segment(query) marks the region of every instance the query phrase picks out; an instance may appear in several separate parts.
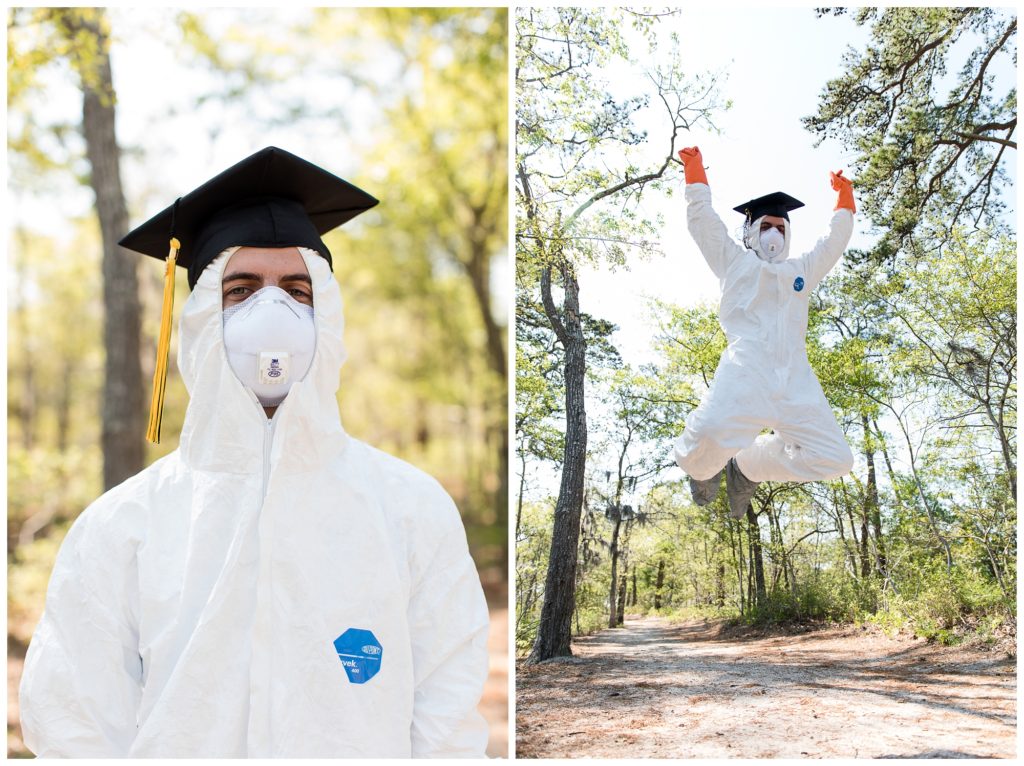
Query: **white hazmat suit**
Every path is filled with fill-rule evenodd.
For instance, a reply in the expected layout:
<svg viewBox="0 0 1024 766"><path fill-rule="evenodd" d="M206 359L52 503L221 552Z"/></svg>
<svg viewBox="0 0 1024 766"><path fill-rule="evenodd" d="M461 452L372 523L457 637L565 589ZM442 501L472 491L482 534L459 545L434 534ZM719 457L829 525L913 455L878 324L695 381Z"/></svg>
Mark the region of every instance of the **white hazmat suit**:
<svg viewBox="0 0 1024 766"><path fill-rule="evenodd" d="M61 548L48 587L46 610L28 650L19 697L25 744L40 757L483 757L487 728L476 709L487 672L487 609L458 512L440 484L415 468L345 434L335 398L343 355L341 294L324 258L300 248L313 281L316 334L315 358L305 379L294 385L271 421L230 369L223 345L221 277L229 253L223 253L205 269L183 310L178 363L191 397L178 449L99 498L76 520Z"/></svg>
<svg viewBox="0 0 1024 766"><path fill-rule="evenodd" d="M675 445L675 460L694 481L711 480L733 456L744 477L752 481L815 481L836 478L850 472L854 459L807 358L805 341L810 293L839 260L852 234L853 212L842 207L834 212L828 234L817 242L811 251L796 258L788 257L790 234L787 227L785 248L772 260L736 243L712 207L710 187L705 183L688 183L685 189L688 229L723 290L718 316L729 343L720 360L711 385L697 409L687 418L684 432ZM758 247L759 218L750 223L744 238L749 247ZM769 427L773 434L760 434Z"/></svg>

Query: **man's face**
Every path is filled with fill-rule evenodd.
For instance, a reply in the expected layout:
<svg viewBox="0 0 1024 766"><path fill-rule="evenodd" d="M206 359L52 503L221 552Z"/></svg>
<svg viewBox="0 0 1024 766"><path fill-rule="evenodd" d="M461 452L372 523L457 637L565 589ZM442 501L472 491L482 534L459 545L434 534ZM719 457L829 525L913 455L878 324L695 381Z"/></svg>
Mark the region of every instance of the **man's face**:
<svg viewBox="0 0 1024 766"><path fill-rule="evenodd" d="M774 216L764 216L764 217L760 225L760 232L764 232L771 228L776 228L781 234L785 235L787 222L785 218Z"/></svg>
<svg viewBox="0 0 1024 766"><path fill-rule="evenodd" d="M240 303L260 289L270 286L279 287L300 303L312 306L313 301L311 280L303 258L296 248L276 248L242 247L229 258L222 281L222 309Z"/></svg>

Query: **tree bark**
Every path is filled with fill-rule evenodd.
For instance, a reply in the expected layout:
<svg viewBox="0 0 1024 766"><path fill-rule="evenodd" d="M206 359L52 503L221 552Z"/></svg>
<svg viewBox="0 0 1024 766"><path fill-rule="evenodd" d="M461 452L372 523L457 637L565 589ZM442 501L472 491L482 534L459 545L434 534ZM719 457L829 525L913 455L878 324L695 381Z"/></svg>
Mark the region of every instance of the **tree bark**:
<svg viewBox="0 0 1024 766"><path fill-rule="evenodd" d="M69 9L61 13L69 37L79 48L73 60L80 76L83 95L83 114L82 125L103 246L102 268L105 312L103 329L105 360L102 412L103 481L105 490L113 487L142 469L145 456L145 414L140 349L141 315L136 268L138 258L116 244L128 230L129 220L120 177L120 152L115 133L115 95L112 79L106 18L103 9ZM86 46L80 45L83 34L90 43Z"/></svg>
<svg viewBox="0 0 1024 766"><path fill-rule="evenodd" d="M529 661L538 662L557 656L571 656L571 620L575 602L575 581L583 495L587 437L587 427L584 395L586 344L579 311L579 289L572 266L563 259L558 258L564 292L563 309L560 313L554 305L551 289L551 266L545 267L541 281L542 293L545 312L563 346L565 355L565 385L566 431L560 488L555 508L551 544L540 623Z"/></svg>
<svg viewBox="0 0 1024 766"><path fill-rule="evenodd" d="M753 604L759 606L766 601L766 585L760 531L756 516L751 505L748 505L746 518L748 525L748 531L754 586L754 591L751 598Z"/></svg>
<svg viewBox="0 0 1024 766"><path fill-rule="evenodd" d="M627 591L627 577L622 577L620 580L619 595L616 616L615 625L612 627L622 626L624 623L624 618L625 602Z"/></svg>
<svg viewBox="0 0 1024 766"><path fill-rule="evenodd" d="M521 524L521 517L523 506L526 481L526 455L525 449L521 455L521 472L518 497L517 502L515 526L515 538L518 542Z"/></svg>
<svg viewBox="0 0 1024 766"><path fill-rule="evenodd" d="M609 627L614 628L617 623L617 616L618 612L616 598L619 591L618 585L617 572L619 553L618 540L621 523L621 517L617 516L614 524L609 551L611 562L609 599Z"/></svg>
<svg viewBox="0 0 1024 766"><path fill-rule="evenodd" d="M745 582L746 578L746 574L744 564L744 552L742 546L742 535L739 526L728 522L728 528L730 543L736 564L740 605L740 614L746 614L747 608L746 596L747 590ZM734 534L734 527L736 530Z"/></svg>
<svg viewBox="0 0 1024 766"><path fill-rule="evenodd" d="M660 610L662 607L662 591L664 584L665 564L664 559L659 559L656 579L654 601L654 606L655 610Z"/></svg>
<svg viewBox="0 0 1024 766"><path fill-rule="evenodd" d="M870 518L876 546L876 565L878 574L884 578L887 571L887 564L884 541L881 526L880 507L875 462L875 451L870 440L869 420L866 414L861 415L862 426L865 436L865 456L867 464L867 476L866 515Z"/></svg>

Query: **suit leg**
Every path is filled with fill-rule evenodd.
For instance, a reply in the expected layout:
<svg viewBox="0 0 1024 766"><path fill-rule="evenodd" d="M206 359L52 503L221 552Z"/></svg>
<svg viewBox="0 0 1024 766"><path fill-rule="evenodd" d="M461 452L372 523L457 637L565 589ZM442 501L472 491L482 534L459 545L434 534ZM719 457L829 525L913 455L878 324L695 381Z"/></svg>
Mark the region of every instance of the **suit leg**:
<svg viewBox="0 0 1024 766"><path fill-rule="evenodd" d="M736 454L736 462L743 474L753 481L788 481L805 482L835 479L848 474L852 468L854 460L852 453L830 407L822 394L817 402L789 402L780 409L780 422L776 424L774 434L758 436L752 445Z"/></svg>
<svg viewBox="0 0 1024 766"><path fill-rule="evenodd" d="M687 419L684 433L675 443L674 454L676 462L693 480L705 481L719 473L731 457L752 444L759 432L769 424L763 393L763 385L752 379L749 370L725 363L719 365L714 381L698 407Z"/></svg>

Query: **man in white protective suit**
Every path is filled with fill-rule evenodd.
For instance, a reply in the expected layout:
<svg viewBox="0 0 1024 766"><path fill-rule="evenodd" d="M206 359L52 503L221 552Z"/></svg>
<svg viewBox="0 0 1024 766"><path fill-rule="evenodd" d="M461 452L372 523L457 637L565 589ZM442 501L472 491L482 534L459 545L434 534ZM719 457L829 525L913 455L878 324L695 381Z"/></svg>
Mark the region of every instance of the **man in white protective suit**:
<svg viewBox="0 0 1024 766"><path fill-rule="evenodd" d="M63 543L50 579L45 612L29 647L20 693L24 742L39 757L483 757L488 729L476 710L487 672L487 608L459 514L440 484L412 466L352 438L342 428L335 396L344 357L342 300L322 234L378 203L373 197L298 157L271 146L233 166L129 234L121 244L149 255L167 254L169 232L193 288L181 314L178 365L191 396L178 449L102 496L79 516Z"/></svg>
<svg viewBox="0 0 1024 766"><path fill-rule="evenodd" d="M692 496L698 507L713 502L719 491L721 476L725 474L730 517L743 517L760 481L807 482L837 478L850 472L854 458L807 358L805 342L810 294L839 260L851 236L855 206L850 181L839 172L832 174L832 188L840 193L828 233L805 255L789 257L791 235L788 212L803 204L781 191L755 199L733 209L745 215L742 246L735 242L711 205L711 194L699 148L692 147L679 152L685 171L688 229L722 288L719 318L728 342L708 391L686 421L684 432L674 447L676 461L689 477Z"/></svg>

